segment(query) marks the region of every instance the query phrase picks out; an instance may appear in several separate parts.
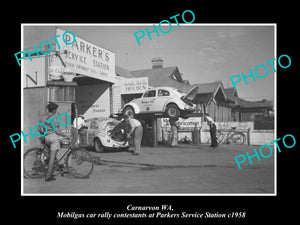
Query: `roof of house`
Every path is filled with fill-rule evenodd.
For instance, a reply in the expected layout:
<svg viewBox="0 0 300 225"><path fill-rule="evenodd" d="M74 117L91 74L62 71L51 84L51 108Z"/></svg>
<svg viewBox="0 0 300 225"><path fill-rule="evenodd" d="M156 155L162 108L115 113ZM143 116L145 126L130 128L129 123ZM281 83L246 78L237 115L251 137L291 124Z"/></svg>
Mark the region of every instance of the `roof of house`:
<svg viewBox="0 0 300 225"><path fill-rule="evenodd" d="M272 109L273 108L273 104L272 101L265 100L257 101L250 101L243 99L239 97L238 96L237 91L232 87L233 88L228 88L224 89L224 91L228 99L235 101L237 105L238 106L242 108L268 108Z"/></svg>
<svg viewBox="0 0 300 225"><path fill-rule="evenodd" d="M196 101L203 102L207 102L211 100L212 98L216 97L216 96L218 92L218 96L220 96L226 101L227 99L225 94L224 91L222 83L219 81L215 81L217 82L207 83L200 83L187 86L181 88L180 90L184 92L186 92L191 89L197 86L198 88L198 94L196 98Z"/></svg>
<svg viewBox="0 0 300 225"><path fill-rule="evenodd" d="M228 98L234 100L235 100L236 96L237 98L238 96L237 90L232 87L230 88L224 88L224 91L227 97Z"/></svg>
<svg viewBox="0 0 300 225"><path fill-rule="evenodd" d="M273 105L272 101L265 100L257 101L251 101L245 100L241 98L237 98L237 102L240 107L245 108L266 108L273 109Z"/></svg>
<svg viewBox="0 0 300 225"><path fill-rule="evenodd" d="M154 87L163 85L167 87L167 83L163 83L160 81L168 81L170 80L165 78L171 78L172 74L176 71L176 69L178 70L176 66L173 67L168 67L152 69L153 68L149 69L139 70L131 71L132 74L136 77L148 77L149 80L148 81L150 86L154 86Z"/></svg>
<svg viewBox="0 0 300 225"><path fill-rule="evenodd" d="M177 67L178 66L175 66L171 67L165 67L161 68L140 70L130 71L135 77L148 77L149 86L157 87L162 86L167 86L176 88L181 90L184 89L183 91L186 92L192 88L192 87L181 79L181 76ZM178 75L179 81L172 78L173 73L174 74Z"/></svg>
<svg viewBox="0 0 300 225"><path fill-rule="evenodd" d="M123 68L116 65L115 66L115 73L119 76L126 78L135 78L135 76L129 71Z"/></svg>
<svg viewBox="0 0 300 225"><path fill-rule="evenodd" d="M220 87L222 90L223 91L222 85L218 82L213 82L211 83L201 83L190 85L193 87L197 86L199 88L198 90L198 94L212 93L216 93Z"/></svg>

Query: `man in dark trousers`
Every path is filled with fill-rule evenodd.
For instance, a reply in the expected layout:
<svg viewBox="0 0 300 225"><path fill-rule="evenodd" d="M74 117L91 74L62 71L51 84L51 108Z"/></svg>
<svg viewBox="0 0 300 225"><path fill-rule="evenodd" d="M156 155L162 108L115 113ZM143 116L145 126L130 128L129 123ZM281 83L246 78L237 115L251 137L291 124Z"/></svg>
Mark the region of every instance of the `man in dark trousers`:
<svg viewBox="0 0 300 225"><path fill-rule="evenodd" d="M209 115L210 114L206 113L205 112L204 117L206 119L208 126L209 124L210 130L211 142L211 146L209 146L214 148L218 147L218 144L216 136L216 126L213 120Z"/></svg>
<svg viewBox="0 0 300 225"><path fill-rule="evenodd" d="M171 147L179 146L178 145L178 127L176 122L178 119L177 120L170 118L169 117L169 121L171 128Z"/></svg>

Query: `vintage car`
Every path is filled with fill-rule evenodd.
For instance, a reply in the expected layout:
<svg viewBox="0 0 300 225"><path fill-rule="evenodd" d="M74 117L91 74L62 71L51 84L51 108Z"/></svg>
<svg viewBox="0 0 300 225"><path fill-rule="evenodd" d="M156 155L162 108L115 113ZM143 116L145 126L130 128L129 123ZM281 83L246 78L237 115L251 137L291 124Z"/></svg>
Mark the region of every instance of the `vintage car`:
<svg viewBox="0 0 300 225"><path fill-rule="evenodd" d="M80 145L84 147L86 147L90 146L94 147L96 152L103 152L106 150L113 149L117 149L128 150L129 146L129 145L128 141L124 141L119 138L114 138L111 133L112 133L113 129L121 122L116 119L112 118L107 118L99 117L97 118L93 118L85 120L87 127L87 129L82 129L79 133L79 137Z"/></svg>
<svg viewBox="0 0 300 225"><path fill-rule="evenodd" d="M193 88L186 94L185 94L174 88L170 87L157 87L148 90L139 98L133 100L124 105L122 112L123 115L129 115L134 116L138 114L157 113L162 113L166 116L170 118L177 119L180 117L184 118L188 118L188 114L196 110L196 105L192 103L198 91L198 87Z"/></svg>

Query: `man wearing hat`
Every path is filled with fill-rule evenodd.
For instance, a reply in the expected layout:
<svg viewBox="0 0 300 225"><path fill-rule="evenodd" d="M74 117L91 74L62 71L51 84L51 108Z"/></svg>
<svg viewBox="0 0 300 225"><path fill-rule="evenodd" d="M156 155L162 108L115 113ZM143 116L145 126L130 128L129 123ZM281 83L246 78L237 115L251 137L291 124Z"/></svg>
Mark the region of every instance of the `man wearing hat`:
<svg viewBox="0 0 300 225"><path fill-rule="evenodd" d="M59 125L56 119L51 119L54 118L57 111L58 105L52 102L50 102L47 106L47 108L48 112L44 114L41 115L39 119L40 123L44 123L46 125L47 129L47 133L44 137L45 141L50 147L50 158L49 163L48 170L46 174L45 179L46 182L50 181L55 180L55 179L52 174L57 151L60 149L60 143L58 135L68 138L68 136L59 130ZM38 131L42 134L46 133L45 132L41 130ZM38 127L42 129L43 125Z"/></svg>

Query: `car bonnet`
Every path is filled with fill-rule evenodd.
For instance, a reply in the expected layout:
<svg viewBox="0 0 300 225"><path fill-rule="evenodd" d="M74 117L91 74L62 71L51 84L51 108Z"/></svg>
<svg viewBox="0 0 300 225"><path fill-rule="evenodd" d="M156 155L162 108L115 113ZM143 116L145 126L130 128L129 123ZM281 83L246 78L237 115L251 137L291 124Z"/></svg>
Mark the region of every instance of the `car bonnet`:
<svg viewBox="0 0 300 225"><path fill-rule="evenodd" d="M186 99L192 101L194 100L198 92L199 88L197 86L193 88L187 93L187 94L182 97L182 99Z"/></svg>

